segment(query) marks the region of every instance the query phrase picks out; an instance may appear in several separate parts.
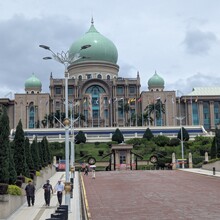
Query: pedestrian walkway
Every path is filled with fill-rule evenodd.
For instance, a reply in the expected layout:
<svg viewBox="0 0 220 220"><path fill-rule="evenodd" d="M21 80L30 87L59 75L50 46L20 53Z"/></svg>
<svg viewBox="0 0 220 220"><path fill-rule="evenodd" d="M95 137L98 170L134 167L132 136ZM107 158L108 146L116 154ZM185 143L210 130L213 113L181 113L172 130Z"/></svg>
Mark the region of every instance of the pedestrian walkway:
<svg viewBox="0 0 220 220"><path fill-rule="evenodd" d="M26 202L16 211L8 218L6 219L11 220L22 220L26 219L31 220L44 220L51 217L51 214L54 213L58 206L59 206L56 194L51 195L51 199L50 206L45 206L44 194L44 190L42 188L38 190L37 191L35 195L35 205L30 207L29 208L27 202ZM77 171L75 174L74 183L73 196L74 197L70 199L70 208L68 216L69 219L74 220L80 220L81 213L80 212L80 201L79 176ZM65 181L65 172L56 172L55 175L50 178L50 184L54 187L59 179L61 179L64 183ZM63 202L61 203L65 204L65 192L63 196Z"/></svg>
<svg viewBox="0 0 220 220"><path fill-rule="evenodd" d="M185 169L179 169L182 171L191 172L199 174L213 176L220 177L220 172L216 171L215 172L214 174L213 171L214 170L207 170L199 168L190 168L192 169L187 168Z"/></svg>

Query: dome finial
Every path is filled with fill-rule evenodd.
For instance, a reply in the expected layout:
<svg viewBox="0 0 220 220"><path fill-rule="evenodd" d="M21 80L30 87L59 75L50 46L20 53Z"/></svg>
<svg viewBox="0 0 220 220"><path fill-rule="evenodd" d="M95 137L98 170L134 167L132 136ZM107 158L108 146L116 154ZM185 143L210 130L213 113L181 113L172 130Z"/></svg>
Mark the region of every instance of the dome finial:
<svg viewBox="0 0 220 220"><path fill-rule="evenodd" d="M91 22L92 26L94 24L94 20L92 15Z"/></svg>

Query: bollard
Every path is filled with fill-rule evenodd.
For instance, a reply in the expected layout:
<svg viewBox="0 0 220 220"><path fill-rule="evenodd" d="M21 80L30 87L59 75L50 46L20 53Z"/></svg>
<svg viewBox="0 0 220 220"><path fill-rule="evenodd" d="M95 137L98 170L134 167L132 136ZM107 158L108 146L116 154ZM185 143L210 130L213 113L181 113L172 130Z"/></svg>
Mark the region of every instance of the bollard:
<svg viewBox="0 0 220 220"><path fill-rule="evenodd" d="M55 209L55 213L57 213L62 214L63 218L63 220L67 220L68 218L68 212L64 209L62 209L58 207L56 211Z"/></svg>
<svg viewBox="0 0 220 220"><path fill-rule="evenodd" d="M51 214L51 216L52 220L53 218L61 220L65 220L65 218L64 214L60 213L55 213Z"/></svg>
<svg viewBox="0 0 220 220"><path fill-rule="evenodd" d="M215 175L215 167L213 167L213 175Z"/></svg>

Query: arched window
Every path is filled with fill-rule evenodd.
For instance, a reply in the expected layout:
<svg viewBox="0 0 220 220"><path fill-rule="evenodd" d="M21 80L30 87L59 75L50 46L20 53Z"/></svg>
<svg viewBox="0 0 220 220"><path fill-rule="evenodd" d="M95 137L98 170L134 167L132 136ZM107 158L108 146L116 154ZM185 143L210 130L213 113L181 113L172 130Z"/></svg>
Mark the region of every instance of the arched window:
<svg viewBox="0 0 220 220"><path fill-rule="evenodd" d="M102 75L100 74L98 74L97 78L100 79L102 79Z"/></svg>
<svg viewBox="0 0 220 220"><path fill-rule="evenodd" d="M34 128L35 126L35 122L34 124L35 118L35 110L33 105L32 104L29 108L29 128Z"/></svg>
<svg viewBox="0 0 220 220"><path fill-rule="evenodd" d="M78 79L81 80L82 80L82 75L79 75Z"/></svg>
<svg viewBox="0 0 220 220"><path fill-rule="evenodd" d="M107 80L110 80L110 75L107 75Z"/></svg>

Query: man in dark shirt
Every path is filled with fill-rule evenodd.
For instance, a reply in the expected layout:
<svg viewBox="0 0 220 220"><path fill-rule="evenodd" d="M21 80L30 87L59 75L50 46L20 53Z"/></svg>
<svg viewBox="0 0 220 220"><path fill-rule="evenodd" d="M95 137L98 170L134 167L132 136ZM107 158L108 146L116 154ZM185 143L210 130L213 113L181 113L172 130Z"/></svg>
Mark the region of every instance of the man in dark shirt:
<svg viewBox="0 0 220 220"><path fill-rule="evenodd" d="M27 184L25 188L26 193L27 201L29 207L30 207L32 203L32 206L34 206L35 198L35 187L30 179L28 182L28 186Z"/></svg>
<svg viewBox="0 0 220 220"><path fill-rule="evenodd" d="M53 194L53 190L52 185L51 185L49 180L47 180L47 183L43 185L44 193L44 197L46 205L46 206L50 206L50 196L52 192Z"/></svg>

